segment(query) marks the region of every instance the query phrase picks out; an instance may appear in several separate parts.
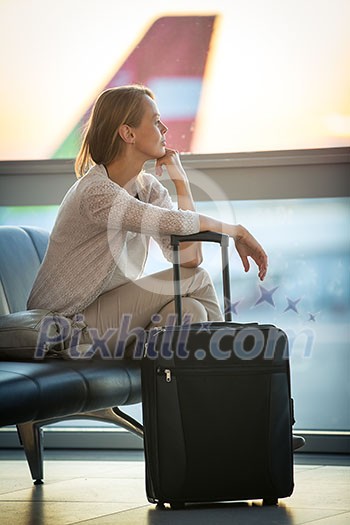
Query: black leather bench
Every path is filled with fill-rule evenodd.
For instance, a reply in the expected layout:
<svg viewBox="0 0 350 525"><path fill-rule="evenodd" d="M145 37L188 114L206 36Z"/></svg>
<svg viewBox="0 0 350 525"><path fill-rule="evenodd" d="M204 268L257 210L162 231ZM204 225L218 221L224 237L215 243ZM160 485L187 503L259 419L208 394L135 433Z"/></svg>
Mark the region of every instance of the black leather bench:
<svg viewBox="0 0 350 525"><path fill-rule="evenodd" d="M15 425L25 452L33 480L37 484L43 481L43 444L42 427L51 423L74 418L90 418L114 423L143 438L142 425L120 410L119 406L135 404L141 402L141 380L139 363L128 360L69 360L46 358L42 360L28 359L12 359L0 354L0 426ZM47 246L49 233L39 228L27 227L0 226L0 315L8 315L25 310L27 298Z"/></svg>

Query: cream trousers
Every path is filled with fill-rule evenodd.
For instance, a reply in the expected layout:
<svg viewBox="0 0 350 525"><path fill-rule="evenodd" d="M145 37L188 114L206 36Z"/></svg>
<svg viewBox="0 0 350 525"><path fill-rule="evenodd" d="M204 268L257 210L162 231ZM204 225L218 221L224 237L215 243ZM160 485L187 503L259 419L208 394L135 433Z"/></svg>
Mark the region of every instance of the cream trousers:
<svg viewBox="0 0 350 525"><path fill-rule="evenodd" d="M87 326L97 328L101 334L110 328L116 328L120 325L123 315L129 314L130 318L130 330L136 327L147 328L157 325L165 325L169 314L174 314L174 303L173 270L171 268L125 284L100 295L97 299L82 312ZM223 320L216 293L210 275L202 268L181 268L181 289L183 314L190 314L189 322L218 321Z"/></svg>
<svg viewBox="0 0 350 525"><path fill-rule="evenodd" d="M155 326L175 325L175 313L173 277L173 268L162 271L125 284L100 295L97 299L82 312L87 329L82 332L80 343L91 343L91 329L94 333L94 339L98 338L105 342L110 349L115 349L122 332L127 326L127 333L147 330ZM202 268L181 268L181 288L183 315L188 323L211 321L222 321L223 317L218 303L218 299L210 275Z"/></svg>

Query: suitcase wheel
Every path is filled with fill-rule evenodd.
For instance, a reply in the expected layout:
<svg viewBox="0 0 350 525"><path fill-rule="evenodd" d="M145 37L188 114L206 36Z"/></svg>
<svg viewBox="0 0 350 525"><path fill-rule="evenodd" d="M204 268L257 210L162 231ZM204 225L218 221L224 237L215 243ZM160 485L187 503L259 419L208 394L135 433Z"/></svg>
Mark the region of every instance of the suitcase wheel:
<svg viewBox="0 0 350 525"><path fill-rule="evenodd" d="M273 506L278 505L278 498L274 498L272 497L270 498L264 498L263 501L263 505L266 506Z"/></svg>
<svg viewBox="0 0 350 525"><path fill-rule="evenodd" d="M185 503L179 502L169 502L169 503L171 510L177 510L184 509L185 507ZM159 501L156 506L156 509L159 510L166 510L165 502L161 501Z"/></svg>

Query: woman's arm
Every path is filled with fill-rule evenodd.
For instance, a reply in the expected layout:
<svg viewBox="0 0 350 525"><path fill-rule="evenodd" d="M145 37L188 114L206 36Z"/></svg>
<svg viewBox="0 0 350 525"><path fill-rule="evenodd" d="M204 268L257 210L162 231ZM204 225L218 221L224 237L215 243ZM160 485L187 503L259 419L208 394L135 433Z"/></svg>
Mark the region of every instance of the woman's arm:
<svg viewBox="0 0 350 525"><path fill-rule="evenodd" d="M250 265L248 257L252 258L258 267L259 270L258 275L260 280L264 280L267 272L268 262L267 255L262 247L249 231L241 225L235 225L227 224L207 216L203 215L199 215L200 221L200 231L215 231L227 234L234 239L236 249L242 261L245 272L249 272Z"/></svg>
<svg viewBox="0 0 350 525"><path fill-rule="evenodd" d="M228 234L234 240L237 251L241 259L245 272L249 271L250 265L248 257L252 258L257 265L259 270L258 274L261 281L266 277L268 262L266 253L258 242L243 226L224 223L211 217L199 214L200 222L200 231L216 231ZM166 155L156 161L156 173L159 177L162 172L162 166L166 166L168 173L174 184L176 189L178 200L178 205L180 209L196 211L188 180L185 172L183 168L177 151L167 149ZM181 266L198 266L202 261L202 253L200 243L181 243L180 248L182 252L180 255L182 259Z"/></svg>
<svg viewBox="0 0 350 525"><path fill-rule="evenodd" d="M189 182L186 173L183 168L177 151L169 149L167 149L165 155L156 161L156 176L162 176L162 166L166 166L169 176L174 184L177 195L178 209L195 211L195 206ZM197 242L193 243L180 243L180 265L186 267L196 267L200 265L203 259L201 245L202 244Z"/></svg>

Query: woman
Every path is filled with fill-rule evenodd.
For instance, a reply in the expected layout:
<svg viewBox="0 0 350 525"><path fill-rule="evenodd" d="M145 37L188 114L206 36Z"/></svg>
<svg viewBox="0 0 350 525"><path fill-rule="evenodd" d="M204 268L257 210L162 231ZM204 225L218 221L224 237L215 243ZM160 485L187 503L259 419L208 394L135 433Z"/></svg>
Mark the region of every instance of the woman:
<svg viewBox="0 0 350 525"><path fill-rule="evenodd" d="M173 302L172 268L151 276L141 277L147 255L148 240L151 235L159 244L166 258L171 261L170 234L189 234L207 230L224 232L233 238L245 270L249 270L249 256L257 263L259 277L263 281L267 270L267 257L263 248L243 226L227 224L196 212L188 180L176 151L166 147L166 126L162 123L153 93L144 86L133 85L108 89L98 97L85 131L81 148L76 160L77 181L67 193L61 205L50 238L48 249L28 300L28 308L46 308L70 317L81 313L88 328L93 329L113 346L117 330L121 325L123 316L128 315L128 329L148 328L153 324L165 324L168 316L174 311ZM202 260L200 243L181 244L182 288L184 314L190 314L191 322L223 320L211 280L206 271L198 267ZM167 191L155 176L143 172L144 162L156 158L156 175L160 176L165 166L174 184L178 202L178 210L173 204Z"/></svg>

